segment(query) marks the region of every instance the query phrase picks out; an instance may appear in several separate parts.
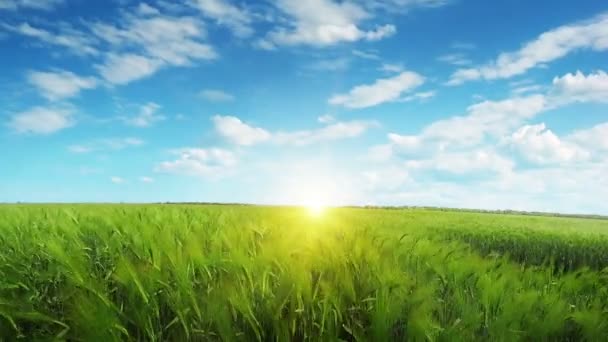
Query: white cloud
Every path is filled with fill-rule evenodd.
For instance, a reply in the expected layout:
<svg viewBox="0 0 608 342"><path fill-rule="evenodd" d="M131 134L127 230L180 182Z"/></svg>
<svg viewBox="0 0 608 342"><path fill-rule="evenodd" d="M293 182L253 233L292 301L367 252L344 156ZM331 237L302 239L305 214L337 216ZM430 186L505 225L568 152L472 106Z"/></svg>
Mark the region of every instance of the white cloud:
<svg viewBox="0 0 608 342"><path fill-rule="evenodd" d="M197 60L212 60L219 57L213 47L200 41L207 35L200 21L192 17L177 17L161 15L152 15L148 9L146 14L137 16L129 14L124 15L117 26L110 24L98 22L91 25L91 29L94 35L112 46L112 52L107 54L103 63L97 66L101 74L108 82L116 84L124 84L151 75L165 66L190 66Z"/></svg>
<svg viewBox="0 0 608 342"><path fill-rule="evenodd" d="M156 112L161 108L157 103L150 102L140 107L140 110L138 115L131 117L124 117L122 118L125 123L132 126L141 127L147 127L152 125L157 122L165 120L165 116L161 115Z"/></svg>
<svg viewBox="0 0 608 342"><path fill-rule="evenodd" d="M591 128L587 129L578 130L567 136L566 139L579 145L579 146L583 146L587 149L591 151L596 151L604 156L604 158L608 160L608 155L604 152L608 151L608 121L597 125Z"/></svg>
<svg viewBox="0 0 608 342"><path fill-rule="evenodd" d="M319 123L327 124L330 123L335 122L335 118L332 115L328 114L324 114L326 115L319 116L317 119Z"/></svg>
<svg viewBox="0 0 608 342"><path fill-rule="evenodd" d="M117 150L121 150L130 147L140 146L144 144L144 141L138 138L130 137L125 138L113 138L103 139L97 140L82 144L72 145L68 146L68 150L71 152L80 154L93 152L94 151Z"/></svg>
<svg viewBox="0 0 608 342"><path fill-rule="evenodd" d="M349 108L364 108L378 105L383 103L397 100L403 94L423 84L425 80L424 77L414 72L406 71L398 75L390 78L376 80L373 84L356 86L349 93L334 95L329 99L329 103L333 105L340 105Z"/></svg>
<svg viewBox="0 0 608 342"><path fill-rule="evenodd" d="M425 128L422 134L422 139L434 139L439 141L444 144L455 144L469 146L481 143L486 136L499 137L505 135L512 129L518 126L523 122L537 115L546 109L546 98L542 95L531 95L526 97L517 97L499 101L484 101L473 105L468 108L466 116L458 116L447 119L439 120Z"/></svg>
<svg viewBox="0 0 608 342"><path fill-rule="evenodd" d="M144 176L139 178L140 182L145 183L154 183L155 179L150 177Z"/></svg>
<svg viewBox="0 0 608 342"><path fill-rule="evenodd" d="M42 135L50 134L74 125L73 113L71 109L61 108L55 108L35 107L30 110L13 115L7 125L18 133L44 134Z"/></svg>
<svg viewBox="0 0 608 342"><path fill-rule="evenodd" d="M216 178L222 177L232 167L238 163L235 154L231 151L218 148L201 149L203 148L182 148L170 152L180 157L175 160L162 162L155 167L156 172L179 174Z"/></svg>
<svg viewBox="0 0 608 342"><path fill-rule="evenodd" d="M464 66L469 65L473 62L469 59L462 53L452 53L450 54L443 55L437 58L438 61L452 65L459 66Z"/></svg>
<svg viewBox="0 0 608 342"><path fill-rule="evenodd" d="M397 64L383 63L379 69L379 70L390 73L401 73L404 69L403 65L399 64Z"/></svg>
<svg viewBox="0 0 608 342"><path fill-rule="evenodd" d="M357 137L372 127L377 126L377 122L369 121L329 122L323 127L311 130L283 131L271 132L262 128L252 126L233 116L221 116L217 115L212 118L217 132L233 144L244 146L249 146L265 142L272 142L276 144L281 144L301 146L321 142Z"/></svg>
<svg viewBox="0 0 608 342"><path fill-rule="evenodd" d="M243 122L239 118L232 116L223 116L217 115L212 118L216 131L222 136L231 142L237 145L248 146L269 140L271 138L271 134L267 131L261 128L251 126Z"/></svg>
<svg viewBox="0 0 608 342"><path fill-rule="evenodd" d="M533 41L527 43L520 50L500 54L495 60L487 64L477 67L457 70L451 77L448 84L454 85L461 84L467 81L483 79L488 80L509 78L518 75L524 74L527 70L563 57L577 50L584 49L590 49L596 51L603 51L608 49L608 14L604 13L586 21L560 27L543 33Z"/></svg>
<svg viewBox="0 0 608 342"><path fill-rule="evenodd" d="M300 146L322 142L331 141L357 137L366 132L369 128L377 126L377 123L372 121L350 121L348 122L336 122L315 130L306 130L287 132L278 132L274 134L274 140L279 144L286 144Z"/></svg>
<svg viewBox="0 0 608 342"><path fill-rule="evenodd" d="M508 173L514 168L515 163L511 160L502 156L492 149L480 149L463 152L451 152L441 153L432 157L431 159L420 161L415 164L415 168L422 169L433 169L459 175L489 171L497 173Z"/></svg>
<svg viewBox="0 0 608 342"><path fill-rule="evenodd" d="M220 25L224 25L233 31L236 36L243 37L247 37L253 34L254 31L251 25L252 21L251 14L246 10L239 8L228 1L224 0L194 0L194 6L200 10L205 16L214 20Z"/></svg>
<svg viewBox="0 0 608 342"><path fill-rule="evenodd" d="M80 77L71 72L66 71L48 72L31 71L27 75L28 81L42 92L42 95L51 101L63 99L75 96L83 89L94 89L97 85L97 80L93 77Z"/></svg>
<svg viewBox="0 0 608 342"><path fill-rule="evenodd" d="M301 1L279 0L276 5L282 12L291 18L291 25L277 28L268 33L258 46L269 48L279 45L309 45L319 47L328 46L344 42L353 42L361 40L378 40L392 35L397 31L393 25L378 26L373 29L363 30L358 26L360 22L370 18L371 14L354 2L338 2L331 0L317 0Z"/></svg>
<svg viewBox="0 0 608 342"><path fill-rule="evenodd" d="M376 170L370 170L362 172L361 175L363 177L366 190L373 192L380 191L392 191L397 190L406 183L412 181L412 180L408 172L405 168L393 166L391 167L383 168Z"/></svg>
<svg viewBox="0 0 608 342"><path fill-rule="evenodd" d="M541 164L562 163L587 160L590 156L588 152L573 144L563 141L550 130L546 128L545 123L535 125L527 125L522 127L510 136L509 143L530 162Z"/></svg>
<svg viewBox="0 0 608 342"><path fill-rule="evenodd" d="M110 181L115 184L122 184L126 183L126 180L120 177L114 176L110 178Z"/></svg>
<svg viewBox="0 0 608 342"><path fill-rule="evenodd" d="M352 61L348 58L336 58L332 59L319 60L313 63L308 67L311 69L321 71L342 71L348 69Z"/></svg>
<svg viewBox="0 0 608 342"><path fill-rule="evenodd" d="M396 101L403 102L409 102L417 100L419 101L423 101L427 100L436 96L436 92L434 91L428 91L424 92L419 92L402 98Z"/></svg>
<svg viewBox="0 0 608 342"><path fill-rule="evenodd" d="M182 66L191 64L192 59L213 59L218 56L211 46L200 42L200 39L205 37L205 32L202 28L202 23L191 17L178 17L160 16L148 17L126 16L119 27L104 23L96 23L92 26L92 30L95 35L117 48L132 46L138 46L151 58L157 59L171 65Z"/></svg>
<svg viewBox="0 0 608 342"><path fill-rule="evenodd" d="M6 10L29 9L44 10L46 11L51 10L65 1L63 0L0 0L0 10Z"/></svg>
<svg viewBox="0 0 608 342"><path fill-rule="evenodd" d="M372 60L379 60L381 59L379 55L375 52L365 51L355 49L352 52L353 55L358 57L360 58Z"/></svg>
<svg viewBox="0 0 608 342"><path fill-rule="evenodd" d="M199 94L200 96L209 101L214 102L230 102L235 100L235 96L222 90L214 89L203 89Z"/></svg>
<svg viewBox="0 0 608 342"><path fill-rule="evenodd" d="M61 46L66 48L74 54L84 56L96 56L100 53L94 46L94 41L87 35L74 29L68 25L60 25L58 32L51 32L44 29L31 26L29 23L25 22L17 26L13 26L6 24L0 24L1 26L10 31L29 37L36 38L45 43L52 45Z"/></svg>
<svg viewBox="0 0 608 342"><path fill-rule="evenodd" d="M109 54L104 64L96 66L102 76L107 81L113 84L126 84L139 79L147 77L155 73L163 64L161 61L147 57L134 54L125 54L121 55L113 54Z"/></svg>
<svg viewBox="0 0 608 342"><path fill-rule="evenodd" d="M561 77L555 77L553 80L553 89L550 95L558 102L608 102L608 74L601 70L586 76L580 70L573 74L569 73Z"/></svg>
<svg viewBox="0 0 608 342"><path fill-rule="evenodd" d="M366 5L371 8L380 8L392 12L400 13L409 11L415 8L435 8L443 6L451 2L453 0L365 0Z"/></svg>
<svg viewBox="0 0 608 342"><path fill-rule="evenodd" d="M543 90L543 87L539 85L533 85L526 85L514 88L510 92L515 95L520 95L532 93L537 93Z"/></svg>
<svg viewBox="0 0 608 342"><path fill-rule="evenodd" d="M139 4L137 8L137 13L141 15L159 15L160 13L161 12L157 9L143 2Z"/></svg>

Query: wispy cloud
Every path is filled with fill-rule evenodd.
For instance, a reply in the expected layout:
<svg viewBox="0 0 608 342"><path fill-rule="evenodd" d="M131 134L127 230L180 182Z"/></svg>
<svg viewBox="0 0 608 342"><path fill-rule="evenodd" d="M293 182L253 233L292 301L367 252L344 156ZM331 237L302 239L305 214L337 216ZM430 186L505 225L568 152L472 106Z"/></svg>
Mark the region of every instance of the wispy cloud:
<svg viewBox="0 0 608 342"><path fill-rule="evenodd" d="M384 63L380 66L379 70L384 72L391 73L399 73L403 72L404 68L402 64L394 64L388 63Z"/></svg>
<svg viewBox="0 0 608 342"><path fill-rule="evenodd" d="M178 174L215 178L223 177L227 171L237 163L236 155L232 151L218 148L182 148L180 149L172 150L171 154L178 156L178 159L159 163L155 168L155 172Z"/></svg>
<svg viewBox="0 0 608 342"><path fill-rule="evenodd" d="M83 89L92 89L96 87L98 83L97 79L93 77L81 77L71 72L65 71L42 72L40 71L30 71L27 75L28 82L39 89L43 96L52 101L59 100L75 96Z"/></svg>
<svg viewBox="0 0 608 342"><path fill-rule="evenodd" d="M9 10L28 9L43 10L48 11L65 2L62 0L0 0L0 10Z"/></svg>
<svg viewBox="0 0 608 342"><path fill-rule="evenodd" d="M126 180L123 178L116 176L114 176L110 178L110 181L115 184L122 184L126 183Z"/></svg>
<svg viewBox="0 0 608 342"><path fill-rule="evenodd" d="M113 52L107 55L104 62L97 66L104 78L111 83L124 84L151 75L164 66L185 66L190 65L196 60L211 60L219 57L212 46L201 41L205 36L202 22L193 17L175 17L163 15L149 15L124 15L118 25L97 22L92 25L92 31L97 37L121 52ZM133 46L138 47L137 52L133 52Z"/></svg>
<svg viewBox="0 0 608 342"><path fill-rule="evenodd" d="M40 40L42 42L52 46L60 46L65 48L73 54L83 56L97 56L100 52L95 46L95 41L88 35L75 29L68 25L62 25L54 32L41 28L33 26L26 22L25 22L15 26L7 24L0 24L0 26L12 32Z"/></svg>
<svg viewBox="0 0 608 342"><path fill-rule="evenodd" d="M252 25L252 14L245 9L236 6L225 0L194 0L193 5L201 11L204 16L216 21L217 24L228 27L237 37L246 37L251 36L254 32Z"/></svg>
<svg viewBox="0 0 608 342"><path fill-rule="evenodd" d="M144 144L144 141L138 138L130 137L125 138L115 138L101 139L88 142L81 144L70 145L68 149L70 152L82 154L96 151L117 150L121 150L130 147L140 146Z"/></svg>
<svg viewBox="0 0 608 342"><path fill-rule="evenodd" d="M280 131L272 132L260 127L256 127L242 121L238 118L233 116L220 116L218 115L213 117L214 125L217 133L235 145L250 146L265 142L268 142L281 145L289 145L302 146L316 143L332 141L357 137L364 133L369 129L378 125L375 121L357 121L337 122L326 117L319 121L326 125L318 129L287 131Z"/></svg>
<svg viewBox="0 0 608 342"><path fill-rule="evenodd" d="M342 57L342 58L327 59L319 60L309 65L309 69L320 71L343 71L349 68L351 63L351 59Z"/></svg>
<svg viewBox="0 0 608 342"><path fill-rule="evenodd" d="M365 51L356 49L354 50L352 50L352 54L357 57L365 59L374 60L379 60L382 58L375 52L369 51Z"/></svg>
<svg viewBox="0 0 608 342"><path fill-rule="evenodd" d="M466 55L462 53L452 53L444 55L443 55L437 58L438 61L452 65L459 66L466 66L472 64L472 61L466 57Z"/></svg>
<svg viewBox="0 0 608 342"><path fill-rule="evenodd" d="M396 26L389 24L385 24L369 29L362 29L359 24L372 16L362 7L352 2L336 2L332 0L320 0L300 1L280 0L276 2L278 9L291 18L290 25L276 28L268 33L257 46L269 49L282 45L308 45L318 47L334 45L343 42L353 42L361 40L379 40L393 35L396 31Z"/></svg>
<svg viewBox="0 0 608 342"><path fill-rule="evenodd" d="M448 84L457 85L469 81L484 79L486 80L503 79L523 74L530 69L563 57L577 50L586 49L601 51L608 50L608 14L604 13L586 21L559 27L543 33L534 40L527 43L519 50L500 54L496 59L482 66L457 70L451 77Z"/></svg>
<svg viewBox="0 0 608 342"><path fill-rule="evenodd" d="M235 100L235 96L222 90L216 89L203 89L199 94L199 96L210 102L231 102Z"/></svg>
<svg viewBox="0 0 608 342"><path fill-rule="evenodd" d="M73 112L71 108L50 107L35 107L29 110L15 114L11 117L8 123L8 126L18 133L42 134L43 135L54 133L63 129L73 126L75 123L73 116Z"/></svg>
<svg viewBox="0 0 608 342"><path fill-rule="evenodd" d="M159 70L163 63L159 60L139 55L129 53L125 54L112 54L107 55L104 64L98 64L96 67L103 78L107 81L113 84L126 84L136 80L145 78L155 73Z"/></svg>
<svg viewBox="0 0 608 342"><path fill-rule="evenodd" d="M424 101L432 98L436 96L436 92L434 91L426 91L424 92L419 92L399 99L398 102L403 102L420 101Z"/></svg>
<svg viewBox="0 0 608 342"><path fill-rule="evenodd" d="M165 116L158 113L161 106L152 102L150 102L141 106L137 115L128 117L120 117L124 122L129 125L139 127L148 127L152 125L157 122L165 120L166 118Z"/></svg>
<svg viewBox="0 0 608 342"><path fill-rule="evenodd" d="M425 78L417 73L409 71L405 71L394 77L376 80L373 84L356 86L347 93L334 95L327 101L333 105L340 105L349 108L363 108L375 106L383 103L397 100L405 93L416 88L424 83Z"/></svg>

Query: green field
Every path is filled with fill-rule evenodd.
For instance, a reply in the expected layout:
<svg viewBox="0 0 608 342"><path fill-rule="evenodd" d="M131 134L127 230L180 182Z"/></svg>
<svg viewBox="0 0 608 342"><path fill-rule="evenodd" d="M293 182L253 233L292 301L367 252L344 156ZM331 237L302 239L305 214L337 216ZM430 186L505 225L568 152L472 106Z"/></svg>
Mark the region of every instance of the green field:
<svg viewBox="0 0 608 342"><path fill-rule="evenodd" d="M506 215L414 209L392 210L370 209L329 209L320 217L312 217L305 209L237 206L155 205L0 205L0 340L70 340L93 341L131 340L138 341L232 341L344 340L371 341L546 341L607 341L608 329L608 220Z"/></svg>

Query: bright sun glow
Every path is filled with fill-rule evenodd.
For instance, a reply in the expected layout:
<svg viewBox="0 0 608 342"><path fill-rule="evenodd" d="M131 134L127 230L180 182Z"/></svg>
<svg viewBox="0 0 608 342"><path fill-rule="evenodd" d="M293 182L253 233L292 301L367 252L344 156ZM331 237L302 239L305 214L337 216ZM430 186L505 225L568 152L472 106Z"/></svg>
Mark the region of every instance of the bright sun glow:
<svg viewBox="0 0 608 342"><path fill-rule="evenodd" d="M309 214L313 217L318 217L322 216L326 209L325 206L324 206L320 204L310 204L306 206L307 209Z"/></svg>

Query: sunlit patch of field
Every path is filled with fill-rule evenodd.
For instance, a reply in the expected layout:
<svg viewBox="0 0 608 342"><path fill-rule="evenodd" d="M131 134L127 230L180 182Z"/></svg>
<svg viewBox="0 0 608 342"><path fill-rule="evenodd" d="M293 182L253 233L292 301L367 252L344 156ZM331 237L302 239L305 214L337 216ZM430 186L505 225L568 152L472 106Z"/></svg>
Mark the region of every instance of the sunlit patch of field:
<svg viewBox="0 0 608 342"><path fill-rule="evenodd" d="M152 205L69 205L61 206L0 206L0 340L60 339L94 341L131 340L238 340L242 341L333 340L387 341L392 340L488 341L605 340L608 331L608 221L580 219L415 210L346 209L315 206L283 208L238 206Z"/></svg>

